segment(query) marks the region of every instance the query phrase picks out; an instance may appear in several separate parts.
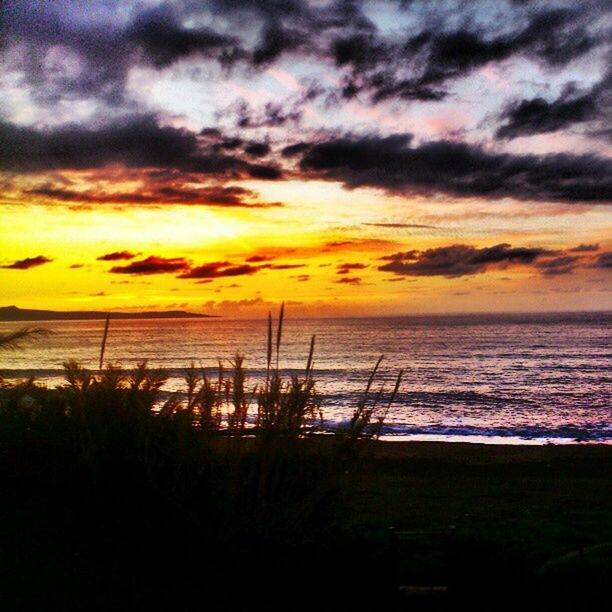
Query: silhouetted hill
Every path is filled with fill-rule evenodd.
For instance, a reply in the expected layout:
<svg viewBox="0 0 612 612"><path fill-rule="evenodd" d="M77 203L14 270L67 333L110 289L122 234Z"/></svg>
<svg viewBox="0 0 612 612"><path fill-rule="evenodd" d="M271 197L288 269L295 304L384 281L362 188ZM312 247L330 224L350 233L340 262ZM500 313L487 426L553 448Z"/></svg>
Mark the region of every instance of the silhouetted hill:
<svg viewBox="0 0 612 612"><path fill-rule="evenodd" d="M196 314L178 310L174 311L144 312L127 313L123 312L85 311L61 311L26 309L22 309L15 306L9 306L5 307L0 307L0 321L38 321L61 320L89 320L104 319L109 315L114 319L144 319L167 318L208 318L212 315Z"/></svg>

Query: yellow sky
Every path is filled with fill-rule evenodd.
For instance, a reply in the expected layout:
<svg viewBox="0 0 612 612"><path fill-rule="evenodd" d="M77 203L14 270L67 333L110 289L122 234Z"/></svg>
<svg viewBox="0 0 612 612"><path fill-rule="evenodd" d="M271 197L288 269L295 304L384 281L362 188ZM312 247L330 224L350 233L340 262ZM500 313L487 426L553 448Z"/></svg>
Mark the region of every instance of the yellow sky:
<svg viewBox="0 0 612 612"><path fill-rule="evenodd" d="M419 312L600 309L611 308L609 287L602 270L583 268L573 273L546 278L531 266L515 265L494 266L482 272L450 278L443 275L403 276L379 271L384 256L413 249L422 251L459 243L481 248L503 243L556 250L569 249L577 245L598 243L604 250L610 228L600 210L552 211L534 216L526 203L433 203L422 200L402 200L402 218L397 220L398 200L372 190L347 191L332 183L252 182L243 184L268 200L288 202L285 207L269 209L222 208L195 206L96 206L43 203L6 203L0 224L1 265L43 254L52 262L28 269L0 269L3 305L14 304L24 308L120 310L179 309L235 316L260 316L281 301L289 301L295 315L319 316L389 314ZM229 262L236 266L258 256L284 269L263 268L255 273L211 279L178 279L176 273L137 275L109 273L111 268L129 261L97 261L100 256L125 249L133 253L135 261L151 256L188 259L194 267L211 262ZM341 264L362 265L339 274ZM426 227L396 227L400 224Z"/></svg>

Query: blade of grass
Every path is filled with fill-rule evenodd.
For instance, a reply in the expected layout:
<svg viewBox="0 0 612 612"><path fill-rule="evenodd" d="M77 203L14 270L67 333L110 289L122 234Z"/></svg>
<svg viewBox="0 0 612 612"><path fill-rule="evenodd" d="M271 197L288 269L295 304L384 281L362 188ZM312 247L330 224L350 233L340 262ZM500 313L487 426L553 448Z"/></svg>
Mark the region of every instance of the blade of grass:
<svg viewBox="0 0 612 612"><path fill-rule="evenodd" d="M280 310L278 325L277 331L276 346L276 369L278 372L279 366L279 353L282 335L282 331L284 316L284 308L285 304L282 302Z"/></svg>
<svg viewBox="0 0 612 612"><path fill-rule="evenodd" d="M101 370L103 366L103 362L106 345L108 335L110 319L110 315L107 315L105 323L101 347L99 363L99 369Z"/></svg>
<svg viewBox="0 0 612 612"><path fill-rule="evenodd" d="M375 439L379 438L385 421L391 406L393 403L398 392L400 386L404 371L405 370L401 369L398 374L393 391L390 397L387 405L385 409L379 416L377 420L376 428L374 434Z"/></svg>
<svg viewBox="0 0 612 612"><path fill-rule="evenodd" d="M313 359L315 343L316 335L315 337L314 333L311 339L309 354L307 362L306 371L306 378L309 378L310 376L313 364Z"/></svg>
<svg viewBox="0 0 612 612"><path fill-rule="evenodd" d="M269 387L270 371L272 359L273 345L272 319L271 311L268 314L268 324L267 347L267 358L266 381L266 390Z"/></svg>
<svg viewBox="0 0 612 612"><path fill-rule="evenodd" d="M367 385L360 402L360 407L366 406L365 405L370 389L382 360L384 359L384 355L381 355L377 361L369 377Z"/></svg>

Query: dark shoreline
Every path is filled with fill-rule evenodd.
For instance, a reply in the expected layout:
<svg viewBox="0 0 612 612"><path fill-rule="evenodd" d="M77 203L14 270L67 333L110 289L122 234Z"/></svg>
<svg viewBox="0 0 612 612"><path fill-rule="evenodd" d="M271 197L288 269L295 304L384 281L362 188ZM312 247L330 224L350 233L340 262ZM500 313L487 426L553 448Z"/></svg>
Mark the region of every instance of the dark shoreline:
<svg viewBox="0 0 612 612"><path fill-rule="evenodd" d="M158 312L152 311L131 313L106 311L59 311L28 309L23 309L13 306L0 307L0 322L35 322L104 320L108 317L115 320L183 319L196 319L219 318L215 315L210 315L191 313L184 311L162 311Z"/></svg>

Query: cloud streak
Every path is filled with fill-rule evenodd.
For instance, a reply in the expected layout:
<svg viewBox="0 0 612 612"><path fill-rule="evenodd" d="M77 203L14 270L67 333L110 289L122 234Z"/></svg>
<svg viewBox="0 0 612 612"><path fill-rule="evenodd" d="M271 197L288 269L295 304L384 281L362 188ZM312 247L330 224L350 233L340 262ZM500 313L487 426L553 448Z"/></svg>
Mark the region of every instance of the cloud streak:
<svg viewBox="0 0 612 612"><path fill-rule="evenodd" d="M553 252L540 248L512 247L508 244L503 243L491 247L479 248L467 245L459 244L428 249L423 251L417 250L397 253L381 258L389 262L378 267L379 271L388 272L402 276L442 276L451 278L482 273L493 267L502 267L514 264L530 264L539 258Z"/></svg>
<svg viewBox="0 0 612 612"><path fill-rule="evenodd" d="M124 266L115 266L110 269L110 273L117 274L144 275L148 275L172 273L190 268L190 262L184 258L180 257L176 258L168 258L157 256L150 256L145 259L134 261Z"/></svg>
<svg viewBox="0 0 612 612"><path fill-rule="evenodd" d="M9 269L22 270L26 270L46 264L52 262L53 260L42 255L26 258L19 260L13 262L13 263L1 266L2 268Z"/></svg>
<svg viewBox="0 0 612 612"><path fill-rule="evenodd" d="M299 163L300 169L307 176L339 181L349 188L372 187L383 189L388 192L415 195L428 195L441 194L460 198L481 197L489 199L511 197L519 200L602 203L612 203L612 164L610 160L592 155L553 154L549 155L519 155L489 152L476 145L442 140L412 146L412 134L394 134L389 136L351 136L315 143L303 156Z"/></svg>

